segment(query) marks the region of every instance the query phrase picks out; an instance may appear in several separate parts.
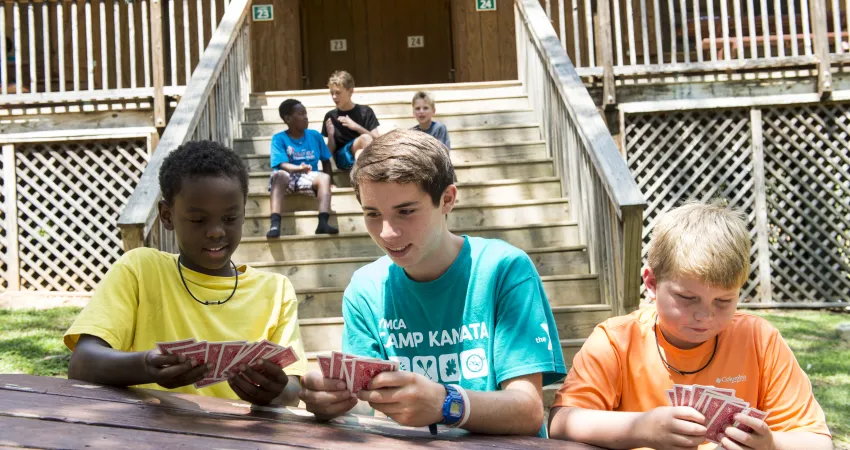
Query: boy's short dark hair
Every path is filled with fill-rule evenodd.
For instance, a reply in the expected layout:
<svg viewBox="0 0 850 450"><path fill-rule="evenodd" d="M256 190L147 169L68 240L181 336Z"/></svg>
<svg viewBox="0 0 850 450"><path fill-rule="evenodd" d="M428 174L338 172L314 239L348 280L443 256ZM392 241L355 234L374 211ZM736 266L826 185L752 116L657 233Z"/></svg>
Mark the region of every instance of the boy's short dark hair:
<svg viewBox="0 0 850 450"><path fill-rule="evenodd" d="M183 179L195 179L206 176L227 177L238 180L245 199L247 200L248 188L248 173L245 163L234 151L217 142L205 140L184 143L166 157L163 162L159 172L159 181L162 197L167 203L172 204L175 196L180 192Z"/></svg>
<svg viewBox="0 0 850 450"><path fill-rule="evenodd" d="M279 109L279 114L281 119L284 119L285 116L291 115L293 111L295 106L301 104L301 102L295 99L286 99L280 104Z"/></svg>
<svg viewBox="0 0 850 450"><path fill-rule="evenodd" d="M351 171L350 178L356 197L360 200L360 183L364 180L379 182L416 183L429 194L435 207L439 205L441 196L448 186L454 184L454 170L448 152L441 142L428 134L413 130L397 129L377 138L360 154Z"/></svg>

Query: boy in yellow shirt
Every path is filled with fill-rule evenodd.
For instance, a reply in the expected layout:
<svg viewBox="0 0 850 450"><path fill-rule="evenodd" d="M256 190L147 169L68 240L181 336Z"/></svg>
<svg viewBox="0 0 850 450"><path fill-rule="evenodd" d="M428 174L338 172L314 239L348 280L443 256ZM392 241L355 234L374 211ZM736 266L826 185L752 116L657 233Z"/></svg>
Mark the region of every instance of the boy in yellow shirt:
<svg viewBox="0 0 850 450"><path fill-rule="evenodd" d="M176 255L149 248L131 250L113 265L80 315L64 336L64 342L73 352L69 368L69 378L110 385L143 387L226 398L239 398L257 405L274 404L297 405L301 376L308 371L296 317L297 301L293 286L284 276L237 265L230 260L241 240L248 189L248 174L243 161L230 149L212 141L198 141L181 145L164 160L158 177L163 199L159 204L159 218L166 229L174 231L180 252ZM155 349L155 343L182 340L188 338L210 341L259 341L263 339L293 348L300 360L284 370L263 359L253 367L242 366L229 374L228 382L197 389L191 386L205 377L212 367L178 355L164 355Z"/></svg>
<svg viewBox="0 0 850 450"><path fill-rule="evenodd" d="M764 319L736 311L740 290L750 273L750 234L741 215L723 207L694 203L670 211L656 223L643 276L644 284L654 304L628 315L609 319L597 327L576 356L566 381L557 394L550 417L550 436L616 449L641 447L709 450L716 446L706 442L706 418L692 406L669 406L666 390L677 384L698 384L735 390L735 396L769 415L763 420L737 413L734 420L753 429L749 433L731 426L724 429L720 443L723 449L832 449L832 442L823 411L812 394L811 384L778 331Z"/></svg>

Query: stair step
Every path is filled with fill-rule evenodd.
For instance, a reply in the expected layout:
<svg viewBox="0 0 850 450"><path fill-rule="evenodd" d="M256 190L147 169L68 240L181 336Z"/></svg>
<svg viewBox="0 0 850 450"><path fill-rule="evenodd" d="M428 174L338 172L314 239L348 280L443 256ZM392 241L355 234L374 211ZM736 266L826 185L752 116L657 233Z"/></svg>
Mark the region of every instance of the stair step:
<svg viewBox="0 0 850 450"><path fill-rule="evenodd" d="M553 276L541 277L547 297L551 306L567 306L583 304L600 304L600 298L598 277L594 274L583 274L579 275ZM309 319L342 316L342 299L345 288L340 287L301 289L295 284L299 302L298 315L299 319Z"/></svg>
<svg viewBox="0 0 850 450"><path fill-rule="evenodd" d="M363 257L372 256L381 256L383 252L366 233L348 233L334 236L324 235L288 236L272 239L261 237L244 237L233 257L238 260L249 261L282 261L315 258ZM513 225L498 227L492 226L453 230L459 234L470 234L476 236L501 239L520 248L532 248L574 245L579 242L578 228L575 222L554 222L556 223L517 226Z"/></svg>
<svg viewBox="0 0 850 450"><path fill-rule="evenodd" d="M520 201L535 199L552 199L561 197L561 187L559 177L544 177L543 178L487 181L483 182L458 183L458 205L499 201L504 202ZM336 211L345 211L360 210L360 205L355 196L352 188L332 188L331 210ZM270 201L266 181L265 185L250 192L246 206L246 214L270 214ZM291 195L286 198L283 208L285 212L298 211L316 211L317 206L316 198L305 195Z"/></svg>
<svg viewBox="0 0 850 450"><path fill-rule="evenodd" d="M532 110L518 110L498 111L479 109L478 111L455 114L442 114L434 119L445 125L448 129L451 137L453 137L453 130L474 127L514 125L530 123L536 121ZM245 121L241 123L243 137L266 136L271 136L285 129L283 121L279 118L263 121ZM401 115L390 115L378 116L381 134L390 130L398 128L408 129L418 124L409 112ZM322 127L324 114L310 116L309 128L320 131Z"/></svg>
<svg viewBox="0 0 850 450"><path fill-rule="evenodd" d="M323 258L314 257L310 259L283 261L270 261L248 262L247 264L255 268L287 276L295 287L296 291L317 288L345 288L356 270L376 260L380 255L363 257ZM585 275L589 274L589 262L585 245L572 246L524 249L531 259L541 277L550 276Z"/></svg>
<svg viewBox="0 0 850 450"><path fill-rule="evenodd" d="M514 94L509 96L500 96L476 98L461 98L453 100L437 100L435 110L439 113L434 118L438 121L443 122L443 117L455 114L472 113L486 111L516 111L529 109L528 97L524 94ZM383 125L384 117L412 117L412 110L411 98L399 101L367 104L371 107ZM280 100L277 103L265 106L257 106L246 108L244 120L254 122L261 121L282 122L279 113ZM328 111L336 107L330 100L322 103L320 99L312 105L305 105L309 119L322 119ZM301 96L297 94L292 97L300 100Z"/></svg>
<svg viewBox="0 0 850 450"><path fill-rule="evenodd" d="M586 339L561 339L561 346L565 363L569 370L572 360L583 344ZM318 362L317 356L321 355L325 355L329 353L328 351L322 351L318 352L305 352L308 360L308 370L311 371L321 372ZM544 386L544 402L547 392L551 398L547 404L547 412L550 408L554 399L554 395L563 383L557 383L548 386Z"/></svg>
<svg viewBox="0 0 850 450"><path fill-rule="evenodd" d="M486 162L464 163L455 166L455 172L457 179L461 182L475 182L510 179L530 179L554 176L554 166L551 158L538 159L540 160L518 161L509 163L495 162ZM267 189L271 172L256 171L250 173L249 182L249 192L260 192ZM333 179L338 187L350 187L350 174L346 171L334 171ZM265 166L269 164L268 159L263 159Z"/></svg>
<svg viewBox="0 0 850 450"><path fill-rule="evenodd" d="M535 141L523 141L485 144L456 145L452 142L451 157L453 164L458 164L466 162L491 161L498 161L502 162L544 158L548 156L545 141L537 140ZM259 167L263 170L270 170L269 160L270 148L270 138L257 138L248 140L241 140L234 143L234 150L245 158L251 167ZM250 162L256 160L260 162Z"/></svg>
<svg viewBox="0 0 850 450"><path fill-rule="evenodd" d="M523 124L495 126L472 127L457 129L449 129L452 145L470 145L530 141L537 141L542 138L538 124L534 123ZM262 136L246 136L234 140L234 147L242 147L246 141L255 140L254 146L262 146L269 147L273 133L269 133Z"/></svg>
<svg viewBox="0 0 850 450"><path fill-rule="evenodd" d="M559 338L566 339L587 338L595 326L610 317L611 309L609 305L576 305L572 306L553 307L552 312L558 328ZM332 317L328 318L308 319L299 320L300 329L305 352L327 352L340 349L341 345L344 322L342 317Z"/></svg>
<svg viewBox="0 0 850 450"><path fill-rule="evenodd" d="M449 229L458 229L489 225L500 226L534 224L569 220L570 214L568 199L557 198L555 199L532 200L504 203L474 203L457 205L448 218ZM290 235L313 235L317 224L317 214L315 210L285 213L281 215L281 234L285 236ZM362 211L358 208L350 211L337 211L331 214L330 224L338 227L342 233L361 233L366 232L365 222ZM243 237L264 237L270 225L269 214L255 214L247 217L243 230Z"/></svg>
<svg viewBox="0 0 850 450"><path fill-rule="evenodd" d="M370 105L389 103L405 102L409 105L415 92L422 90L431 92L437 102L462 99L495 98L509 96L524 95L522 85L519 81L502 81L498 82L472 83L451 83L424 85L391 86L371 87L357 87L351 99L356 103ZM330 97L328 89L316 89L312 90L282 91L273 91L251 94L250 101L250 106L277 106L284 100L290 98L296 98L306 106L325 106L329 109L335 107Z"/></svg>

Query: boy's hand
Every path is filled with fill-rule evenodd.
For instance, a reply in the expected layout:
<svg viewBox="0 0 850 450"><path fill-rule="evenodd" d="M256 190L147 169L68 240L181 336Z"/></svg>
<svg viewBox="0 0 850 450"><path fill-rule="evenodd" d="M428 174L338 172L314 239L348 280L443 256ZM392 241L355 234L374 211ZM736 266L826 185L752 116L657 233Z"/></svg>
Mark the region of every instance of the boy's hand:
<svg viewBox="0 0 850 450"><path fill-rule="evenodd" d="M673 449L690 448L695 449L705 441L706 429L704 425L705 417L692 407L677 406L679 407L659 407L643 413L635 424L635 432L641 442L646 443L640 446L651 447L657 449Z"/></svg>
<svg viewBox="0 0 850 450"><path fill-rule="evenodd" d="M152 350L145 353L143 358L145 373L157 384L167 389L171 389L183 386L190 385L203 379L206 373L213 369L210 364L198 365L196 360L188 359L182 355L165 355L160 353L159 350Z"/></svg>
<svg viewBox="0 0 850 450"><path fill-rule="evenodd" d="M266 360L262 359L250 366L242 365L235 370L228 379L228 383L235 393L243 400L253 404L262 406L267 405L281 395L289 381L288 377L282 368Z"/></svg>
<svg viewBox="0 0 850 450"><path fill-rule="evenodd" d="M331 119L327 119L325 124L326 126L326 130L329 138L333 137L335 133L335 128Z"/></svg>
<svg viewBox="0 0 850 450"><path fill-rule="evenodd" d="M368 401L373 408L383 413L401 425L414 427L427 426L439 422L443 419L442 407L446 397L446 388L428 379L422 375L404 371L380 373L371 380L369 386L372 390L362 390L357 394L361 400Z"/></svg>
<svg viewBox="0 0 850 450"><path fill-rule="evenodd" d="M347 390L345 382L341 380L325 378L318 372L310 372L302 378L302 387L299 397L306 405L306 409L321 420L328 420L343 414L347 412L357 405L357 398Z"/></svg>
<svg viewBox="0 0 850 450"><path fill-rule="evenodd" d="M750 427L753 431L749 433L734 427L727 427L724 431L725 437L721 439L721 445L726 450L747 450L751 449L762 450L775 450L775 444L772 432L766 423L762 420L742 414L737 414L734 419L742 424Z"/></svg>
<svg viewBox="0 0 850 450"><path fill-rule="evenodd" d="M299 168L302 173L309 173L312 169L312 167L310 165L302 162Z"/></svg>
<svg viewBox="0 0 850 450"><path fill-rule="evenodd" d="M347 128L357 131L362 133L363 128L358 124L347 116L343 116L338 119L341 124Z"/></svg>

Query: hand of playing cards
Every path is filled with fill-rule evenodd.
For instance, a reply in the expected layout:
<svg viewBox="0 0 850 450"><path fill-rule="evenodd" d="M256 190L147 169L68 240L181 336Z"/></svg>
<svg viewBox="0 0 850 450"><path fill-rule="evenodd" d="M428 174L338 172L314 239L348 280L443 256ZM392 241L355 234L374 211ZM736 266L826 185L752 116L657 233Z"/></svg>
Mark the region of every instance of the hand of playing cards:
<svg viewBox="0 0 850 450"><path fill-rule="evenodd" d="M394 361L388 361L375 359L363 358L338 352L334 352L329 356L321 355L317 357L324 378L337 379L345 381L350 392L356 393L363 389L367 389L370 381L378 374L384 372L399 371L399 363Z"/></svg>
<svg viewBox="0 0 850 450"><path fill-rule="evenodd" d="M676 384L673 389L665 391L672 406L690 406L705 416L706 440L718 444L724 436L723 431L728 427L734 427L750 434L753 430L749 427L734 420L735 414L743 414L763 420L767 417L767 413L754 408L750 408L748 403L736 397L734 389L724 389L711 386L693 385L682 385Z"/></svg>
<svg viewBox="0 0 850 450"><path fill-rule="evenodd" d="M209 376L193 384L196 389L206 387L228 380L229 370L242 364L249 365L256 360L265 359L282 368L286 367L298 361L298 357L291 347L283 347L264 339L260 342L250 343L243 341L217 342L209 342L205 341L197 342L193 338L180 341L157 343L157 347L162 354L183 355L188 359L194 359L199 365L209 363L213 366Z"/></svg>

